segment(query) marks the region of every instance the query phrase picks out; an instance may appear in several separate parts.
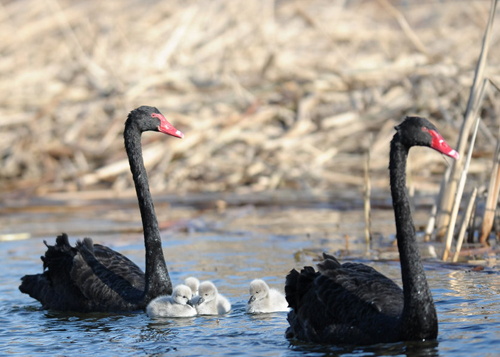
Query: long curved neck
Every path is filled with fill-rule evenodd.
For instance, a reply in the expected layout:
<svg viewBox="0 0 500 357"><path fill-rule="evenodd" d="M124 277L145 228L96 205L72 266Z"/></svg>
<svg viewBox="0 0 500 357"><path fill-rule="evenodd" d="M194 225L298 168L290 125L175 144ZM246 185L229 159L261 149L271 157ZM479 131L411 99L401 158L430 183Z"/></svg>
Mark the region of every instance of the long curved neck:
<svg viewBox="0 0 500 357"><path fill-rule="evenodd" d="M172 286L165 261L163 253L159 229L152 198L149 188L148 180L142 157L141 136L141 131L139 127L129 120L126 124L124 133L125 145L136 190L142 220L146 255L145 257L146 267L146 281L143 299L146 303L153 298L160 295L168 295L172 293Z"/></svg>
<svg viewBox="0 0 500 357"><path fill-rule="evenodd" d="M404 297L404 305L402 318L403 334L414 338L419 335L423 339L433 338L437 337L437 317L431 293L428 286L418 247L406 186L406 162L409 150L401 142L400 137L397 132L391 142L390 161L390 184L396 223L397 241L400 258Z"/></svg>

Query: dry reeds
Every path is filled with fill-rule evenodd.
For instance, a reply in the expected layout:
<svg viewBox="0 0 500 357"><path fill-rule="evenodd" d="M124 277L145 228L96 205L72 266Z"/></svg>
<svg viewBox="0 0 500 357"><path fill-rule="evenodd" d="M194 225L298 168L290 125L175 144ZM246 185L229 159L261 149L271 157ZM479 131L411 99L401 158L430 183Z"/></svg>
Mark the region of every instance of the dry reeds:
<svg viewBox="0 0 500 357"><path fill-rule="evenodd" d="M461 157L460 159L453 162L450 174L445 176L446 183L440 187L445 190L440 194L439 213L437 221L438 230L442 232L447 229L449 230L449 223L452 218L450 215L452 207L458 187L458 183L463 171L463 161L467 140L474 121L478 116L483 104L483 100L488 82L487 77L485 73L488 55L491 47L492 32L496 11L497 0L492 0L490 8L489 16L484 35L480 55L477 63L472 86L470 89L468 102L461 128L460 134L457 146L457 150Z"/></svg>
<svg viewBox="0 0 500 357"><path fill-rule="evenodd" d="M475 187L470 195L469 202L467 206L466 210L463 215L463 218L459 234L457 240L456 248L455 253L452 259L453 262L457 262L459 257L466 231L469 226L470 221L473 211L475 204L477 192L477 188Z"/></svg>
<svg viewBox="0 0 500 357"><path fill-rule="evenodd" d="M347 188L362 191L364 153L373 134L370 163L372 189L388 190L388 145L394 125L409 113L429 117L451 144L456 141L489 4L481 2L391 2L271 1L248 1L238 0L149 2L135 1L44 1L25 0L0 4L1 97L0 104L0 190L7 191L27 190L37 193L108 190L119 194L133 190L120 135L127 112L140 105L155 105L187 136L181 141L146 134L142 143L152 190L178 193L207 191L244 193L281 189L335 191ZM415 155L410 156L417 191L435 192L446 163L437 155ZM490 131L497 133L498 93L485 98L483 118ZM489 78L499 77L499 38L491 34ZM482 154L471 167L471 175L476 175L491 165L491 146L478 144Z"/></svg>
<svg viewBox="0 0 500 357"><path fill-rule="evenodd" d="M450 217L450 221L447 232L443 254L442 260L446 261L450 252L451 244L453 236L454 236L455 226L462 197L469 169L473 151L475 143L480 120L480 117L476 121L476 125L473 131L472 136L470 142L469 150L464 162L464 166L457 186L457 190L453 204L451 213Z"/></svg>
<svg viewBox="0 0 500 357"><path fill-rule="evenodd" d="M370 202L371 186L369 171L370 163L370 152L368 149L365 154L364 171L365 169L364 176L365 180L364 187L364 214L365 230L364 230L367 247L369 246L371 239L371 206Z"/></svg>
<svg viewBox="0 0 500 357"><path fill-rule="evenodd" d="M493 167L491 171L490 181L488 191L482 223L481 231L479 239L479 243L486 244L489 235L492 229L496 210L497 209L500 186L500 140L497 144L494 157Z"/></svg>

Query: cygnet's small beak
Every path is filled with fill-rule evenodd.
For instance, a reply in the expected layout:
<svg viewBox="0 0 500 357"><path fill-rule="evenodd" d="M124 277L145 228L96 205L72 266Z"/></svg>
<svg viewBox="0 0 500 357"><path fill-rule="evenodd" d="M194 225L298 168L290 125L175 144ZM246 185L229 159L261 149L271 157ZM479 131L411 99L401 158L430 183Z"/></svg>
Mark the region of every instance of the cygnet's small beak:
<svg viewBox="0 0 500 357"><path fill-rule="evenodd" d="M197 305L201 305L204 301L205 300L201 297L200 297L197 303Z"/></svg>
<svg viewBox="0 0 500 357"><path fill-rule="evenodd" d="M249 304L256 300L255 296L252 295L248 301L248 305Z"/></svg>
<svg viewBox="0 0 500 357"><path fill-rule="evenodd" d="M187 305L192 306L190 307L194 307L192 301L191 300L187 300Z"/></svg>

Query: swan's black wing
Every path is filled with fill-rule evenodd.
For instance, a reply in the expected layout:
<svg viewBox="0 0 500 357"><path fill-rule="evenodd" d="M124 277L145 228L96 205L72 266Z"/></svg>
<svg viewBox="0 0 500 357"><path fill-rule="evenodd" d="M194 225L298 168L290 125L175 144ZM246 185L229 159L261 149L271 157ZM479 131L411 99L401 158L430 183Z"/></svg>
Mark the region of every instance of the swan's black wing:
<svg viewBox="0 0 500 357"><path fill-rule="evenodd" d="M124 256L102 245L93 245L91 238L86 238L81 242L77 242L76 247L71 247L66 233L56 238L56 245L52 246L47 245L45 256L41 257L44 263L44 273L35 275L26 275L21 280L20 290L41 302L43 308L54 309L62 311L78 311L82 312L101 311L129 311L143 308L141 300L145 282L144 274L138 266Z"/></svg>
<svg viewBox="0 0 500 357"><path fill-rule="evenodd" d="M305 267L300 273L295 270L291 271L287 277L285 289L287 301L292 309L289 313L288 318L290 326L287 331L287 337L300 339L306 341L335 344L369 344L397 340L399 322L403 307L403 293L401 288L392 281L372 268L362 264L350 263L340 264L334 257L325 255L325 260L318 265L318 273L311 267Z"/></svg>
<svg viewBox="0 0 500 357"><path fill-rule="evenodd" d="M52 309L56 309L65 311L70 310L79 310L79 306L84 302L84 296L80 291L71 281L70 273L73 263L73 258L77 253L76 249L69 245L67 234L63 234L57 237L55 245L50 246L44 241L47 248L45 255L41 257L44 271L42 274L26 275L21 278L22 283L19 287L20 291L29 295L42 303L42 308Z"/></svg>
<svg viewBox="0 0 500 357"><path fill-rule="evenodd" d="M129 259L121 254L116 252L109 248L101 245L93 245L91 238L86 238L81 242L77 242L76 247L78 253L74 258L71 273L72 280L86 298L89 311L127 311L145 308L145 304L141 302L145 284L145 276L141 269Z"/></svg>

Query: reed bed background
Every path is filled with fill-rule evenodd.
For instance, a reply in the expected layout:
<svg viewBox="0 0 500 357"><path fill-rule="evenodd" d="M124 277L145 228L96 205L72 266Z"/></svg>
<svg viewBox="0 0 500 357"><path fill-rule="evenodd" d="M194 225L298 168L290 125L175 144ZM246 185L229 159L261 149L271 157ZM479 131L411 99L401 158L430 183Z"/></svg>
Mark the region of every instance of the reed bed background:
<svg viewBox="0 0 500 357"><path fill-rule="evenodd" d="M388 191L388 149L394 126L408 114L428 117L453 147L457 142L488 18L490 1L429 1L235 0L165 1L111 0L105 1L22 0L0 2L0 190L4 197L66 193L110 192L117 195L134 194L123 145L123 124L129 110L141 105L155 105L186 137L182 140L151 134L143 135L144 154L153 191L166 193L227 192L242 194L280 190L323 192L363 191L366 153L370 149L369 171L372 190ZM489 88L480 113L482 120L469 170L468 185L487 186L498 136L499 92ZM449 162L438 155L417 148L409 159L409 183L411 190L437 193L442 175ZM485 76L500 84L500 60L499 31L493 31Z"/></svg>

